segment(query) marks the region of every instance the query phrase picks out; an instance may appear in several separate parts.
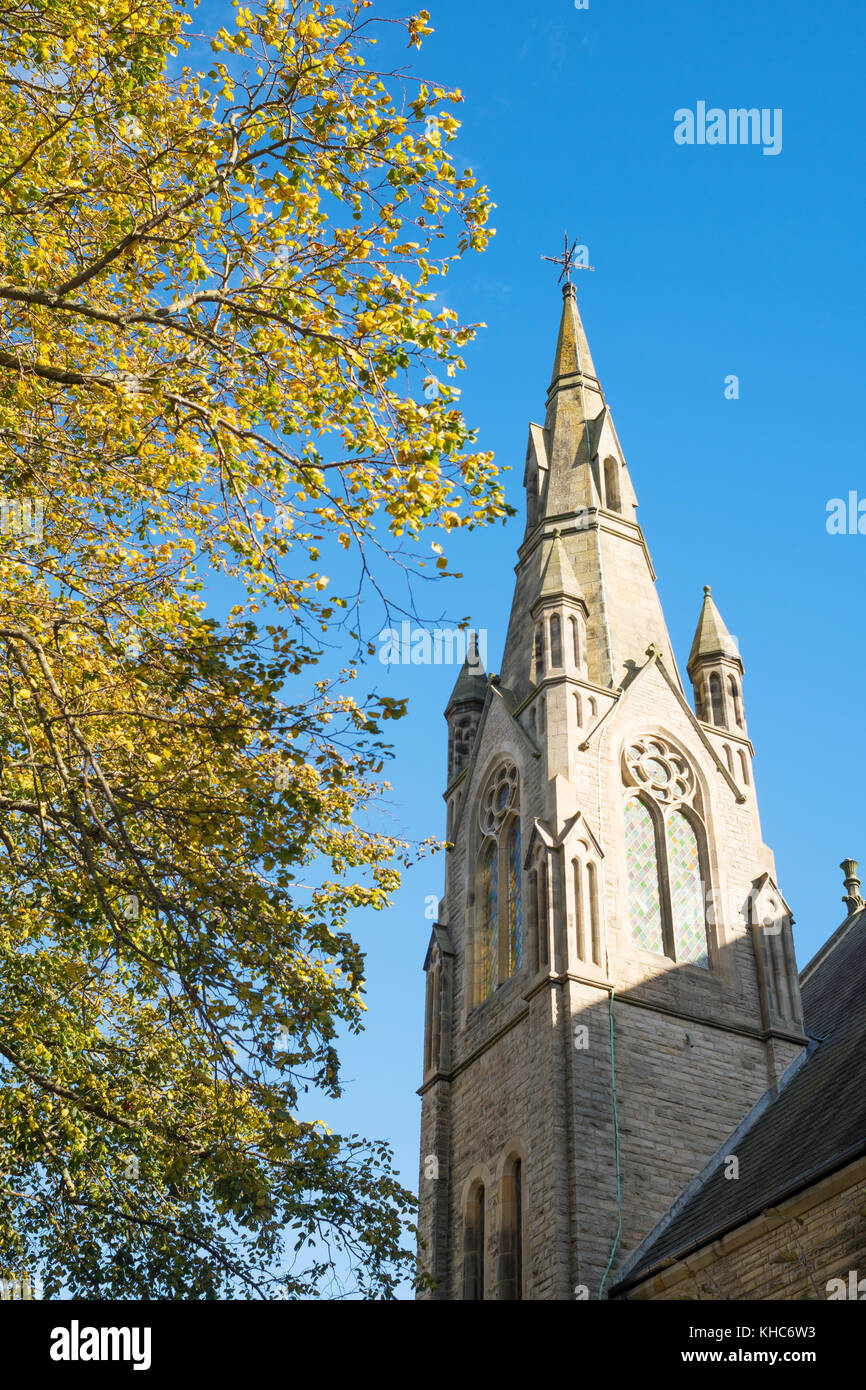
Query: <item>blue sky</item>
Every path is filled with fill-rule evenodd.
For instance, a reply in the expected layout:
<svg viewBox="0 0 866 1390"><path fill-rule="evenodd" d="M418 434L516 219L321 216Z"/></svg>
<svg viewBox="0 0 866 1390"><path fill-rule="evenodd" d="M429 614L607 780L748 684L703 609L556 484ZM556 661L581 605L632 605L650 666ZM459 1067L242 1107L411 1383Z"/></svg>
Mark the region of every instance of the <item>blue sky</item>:
<svg viewBox="0 0 866 1390"><path fill-rule="evenodd" d="M436 32L421 51L383 47L381 60L461 88L466 98L456 162L471 165L493 193L497 235L486 255L468 258L447 282L442 297L465 319L486 321L460 384L464 411L508 473L507 490L521 516L450 545L449 556L465 577L442 585L432 610L487 628L491 669L498 669L523 523L522 470L528 421L542 419L561 303L555 273L539 256L559 252L564 228L588 246L595 272L578 275L579 299L593 354L629 465L677 659L683 671L707 582L746 662L744 691L765 841L775 850L781 888L795 911L798 959L803 964L843 917L841 858L866 856L858 738L866 671L860 624L866 536L828 536L826 503L855 489L866 500L862 436L864 158L862 136L866 12L860 0L728 0L724 6L685 0L594 0L582 11L570 0L485 3L427 0ZM343 1046L346 1095L318 1112L336 1128L390 1139L407 1186L416 1184L423 1003L422 963L430 928L424 901L442 890L440 857L409 873L391 911L355 919L369 967L367 1031ZM391 768L393 822L414 839L444 833L445 707L455 672L446 668L397 667L376 674L382 693L410 697L410 717L392 727L398 756ZM782 109L782 152L766 157L759 146L681 146L674 142L674 111L697 105ZM727 375L739 376L739 400L724 399ZM398 16L408 8L376 1L376 12ZM223 15L223 0L210 0L204 16Z"/></svg>

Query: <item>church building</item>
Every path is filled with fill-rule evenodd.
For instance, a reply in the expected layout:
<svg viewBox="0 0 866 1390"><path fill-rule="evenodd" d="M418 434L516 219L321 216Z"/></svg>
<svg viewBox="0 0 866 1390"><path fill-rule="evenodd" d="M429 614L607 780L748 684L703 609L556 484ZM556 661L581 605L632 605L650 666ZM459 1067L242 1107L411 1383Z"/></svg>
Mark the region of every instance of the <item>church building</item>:
<svg viewBox="0 0 866 1390"><path fill-rule="evenodd" d="M422 1297L449 1300L825 1297L828 1278L845 1273L859 1250L866 1271L866 1106L862 1076L866 1023L866 915L853 861L846 861L846 920L800 978L795 960L790 910L777 884L773 853L762 838L743 690L743 663L708 587L704 591L684 684L671 647L628 466L587 343L572 284L567 283L544 423L530 425L525 471L526 521L501 672L488 677L471 650L448 703L446 884L427 952L419 1216Z"/></svg>

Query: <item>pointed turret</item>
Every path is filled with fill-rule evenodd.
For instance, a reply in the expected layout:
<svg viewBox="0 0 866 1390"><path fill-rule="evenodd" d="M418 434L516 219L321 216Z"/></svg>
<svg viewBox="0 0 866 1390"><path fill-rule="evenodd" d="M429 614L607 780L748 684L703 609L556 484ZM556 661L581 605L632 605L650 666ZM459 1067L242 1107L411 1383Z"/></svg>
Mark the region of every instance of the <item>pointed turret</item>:
<svg viewBox="0 0 866 1390"><path fill-rule="evenodd" d="M691 676L693 665L700 658L727 657L742 664L740 654L735 641L729 632L711 595L711 589L708 584L704 589L704 598L698 625L688 661L688 669Z"/></svg>
<svg viewBox="0 0 866 1390"><path fill-rule="evenodd" d="M543 569L539 594L539 600L549 600L563 596L581 603L586 607L585 600L567 555L562 544L560 531L557 529L554 533L548 557Z"/></svg>
<svg viewBox="0 0 866 1390"><path fill-rule="evenodd" d="M482 659L478 649L477 636L473 633L470 638L466 656L446 707L445 714L449 729L447 782L449 786L465 767L471 752L486 697L487 687L487 677Z"/></svg>
<svg viewBox="0 0 866 1390"><path fill-rule="evenodd" d="M535 623L533 657L533 678L536 685L547 675L570 674L586 678L586 623L588 608L557 529L553 536L548 554L542 570L538 594L529 611Z"/></svg>
<svg viewBox="0 0 866 1390"><path fill-rule="evenodd" d="M711 595L708 584L704 589L703 603L687 666L688 673L694 687L696 713L703 722L747 736L741 690L741 682L744 670L737 644L729 632Z"/></svg>

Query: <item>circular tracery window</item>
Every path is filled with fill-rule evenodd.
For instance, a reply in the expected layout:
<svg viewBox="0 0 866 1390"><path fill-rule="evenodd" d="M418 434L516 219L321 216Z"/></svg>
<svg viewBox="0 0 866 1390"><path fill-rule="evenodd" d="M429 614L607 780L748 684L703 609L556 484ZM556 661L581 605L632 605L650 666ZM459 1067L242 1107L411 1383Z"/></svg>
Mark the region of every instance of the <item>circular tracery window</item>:
<svg viewBox="0 0 866 1390"><path fill-rule="evenodd" d="M490 780L481 801L479 812L479 818L482 831L486 834L496 834L509 811L517 803L518 774L513 764L504 764L497 769Z"/></svg>
<svg viewBox="0 0 866 1390"><path fill-rule="evenodd" d="M638 786L649 792L656 800L666 803L691 800L695 791L694 775L689 765L682 755L663 740L658 738L645 738L635 742L626 749L625 756L626 765L632 781Z"/></svg>

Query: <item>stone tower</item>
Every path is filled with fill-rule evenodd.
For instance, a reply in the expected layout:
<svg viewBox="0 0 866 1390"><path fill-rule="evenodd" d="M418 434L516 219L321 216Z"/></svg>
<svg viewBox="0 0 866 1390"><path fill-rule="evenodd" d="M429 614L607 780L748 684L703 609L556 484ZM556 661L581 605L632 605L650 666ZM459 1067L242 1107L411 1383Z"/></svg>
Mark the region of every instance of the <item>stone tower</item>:
<svg viewBox="0 0 866 1390"><path fill-rule="evenodd" d="M566 288L544 425L530 425L525 474L527 516L501 673L487 678L471 651L448 705L447 859L445 893L428 948L420 1177L421 1264L433 1283L423 1296L446 1300L603 1298L625 1262L805 1045L789 910L776 885L772 852L762 841L742 695L743 661L707 589L688 666L697 712L686 697L667 632L631 480L569 283Z"/></svg>

